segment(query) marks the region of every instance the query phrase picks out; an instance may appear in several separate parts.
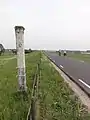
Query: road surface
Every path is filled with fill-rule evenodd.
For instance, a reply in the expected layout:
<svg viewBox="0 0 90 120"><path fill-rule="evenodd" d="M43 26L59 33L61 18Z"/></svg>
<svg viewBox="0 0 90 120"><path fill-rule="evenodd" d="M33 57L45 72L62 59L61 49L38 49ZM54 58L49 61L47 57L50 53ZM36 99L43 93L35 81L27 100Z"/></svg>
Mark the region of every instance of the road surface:
<svg viewBox="0 0 90 120"><path fill-rule="evenodd" d="M57 55L59 54L49 52L45 52L45 53L48 57L52 61L64 72L76 83L90 96L90 64L85 62L81 61L66 57L62 56Z"/></svg>

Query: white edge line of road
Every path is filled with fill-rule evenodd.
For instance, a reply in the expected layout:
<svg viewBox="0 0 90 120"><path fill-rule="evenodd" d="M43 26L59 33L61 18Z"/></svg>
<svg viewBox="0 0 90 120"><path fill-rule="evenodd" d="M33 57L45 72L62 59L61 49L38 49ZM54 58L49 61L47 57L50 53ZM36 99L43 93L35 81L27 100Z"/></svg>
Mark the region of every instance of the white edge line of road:
<svg viewBox="0 0 90 120"><path fill-rule="evenodd" d="M90 85L89 85L82 80L81 79L77 79L87 87L90 88Z"/></svg>
<svg viewBox="0 0 90 120"><path fill-rule="evenodd" d="M55 60L52 61L55 62Z"/></svg>
<svg viewBox="0 0 90 120"><path fill-rule="evenodd" d="M60 66L61 68L65 68L61 65Z"/></svg>

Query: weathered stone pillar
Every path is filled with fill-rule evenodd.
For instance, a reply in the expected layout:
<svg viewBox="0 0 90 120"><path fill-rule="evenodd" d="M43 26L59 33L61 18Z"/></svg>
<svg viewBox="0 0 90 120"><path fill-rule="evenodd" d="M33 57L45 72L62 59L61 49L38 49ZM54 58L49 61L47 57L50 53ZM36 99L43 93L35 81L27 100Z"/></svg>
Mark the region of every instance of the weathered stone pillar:
<svg viewBox="0 0 90 120"><path fill-rule="evenodd" d="M16 39L16 43L17 57L17 62L18 74L18 78L19 90L22 91L26 91L27 90L26 83L26 79L25 64L25 60L24 45L24 32L25 28L21 26L15 26L15 31Z"/></svg>

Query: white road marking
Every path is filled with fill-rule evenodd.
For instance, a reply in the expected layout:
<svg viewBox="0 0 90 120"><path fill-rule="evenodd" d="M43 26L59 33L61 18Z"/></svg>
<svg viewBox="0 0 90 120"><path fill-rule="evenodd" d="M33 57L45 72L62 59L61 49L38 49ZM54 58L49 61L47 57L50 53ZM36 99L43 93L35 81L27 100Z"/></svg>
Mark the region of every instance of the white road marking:
<svg viewBox="0 0 90 120"><path fill-rule="evenodd" d="M89 85L82 80L81 79L77 79L87 87L90 88L90 85Z"/></svg>
<svg viewBox="0 0 90 120"><path fill-rule="evenodd" d="M60 66L61 68L65 68L61 65Z"/></svg>

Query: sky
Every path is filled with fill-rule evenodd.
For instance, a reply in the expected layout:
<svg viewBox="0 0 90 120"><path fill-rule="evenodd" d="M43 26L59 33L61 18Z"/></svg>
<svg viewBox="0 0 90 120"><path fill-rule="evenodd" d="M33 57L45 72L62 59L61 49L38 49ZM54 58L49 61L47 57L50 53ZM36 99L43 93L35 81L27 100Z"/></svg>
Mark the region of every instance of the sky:
<svg viewBox="0 0 90 120"><path fill-rule="evenodd" d="M90 49L90 0L0 0L0 43L2 43L3 44L5 48L14 48L16 47L16 43L15 32L14 27L17 25L21 25L25 27L24 38L25 44L25 48L38 49L58 50L59 49L79 49L81 50Z"/></svg>

